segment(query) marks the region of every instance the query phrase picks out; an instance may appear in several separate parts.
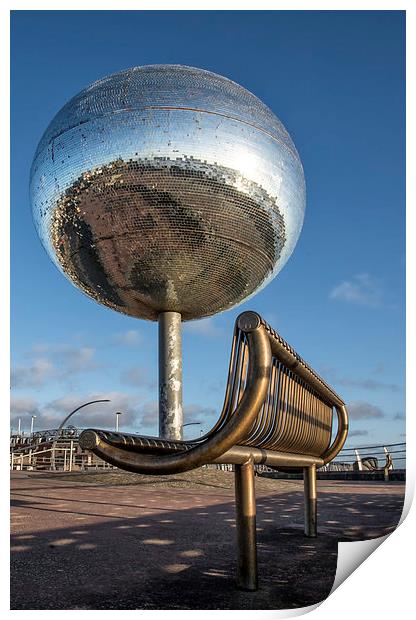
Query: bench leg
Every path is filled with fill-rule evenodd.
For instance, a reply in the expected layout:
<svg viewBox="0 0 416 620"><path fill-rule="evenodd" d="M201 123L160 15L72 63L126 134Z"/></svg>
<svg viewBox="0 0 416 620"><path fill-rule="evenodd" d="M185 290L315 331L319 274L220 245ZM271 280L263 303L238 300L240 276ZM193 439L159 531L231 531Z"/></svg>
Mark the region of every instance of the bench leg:
<svg viewBox="0 0 416 620"><path fill-rule="evenodd" d="M304 489L305 521L305 535L309 537L317 537L317 499L316 466L313 465L303 468L304 484Z"/></svg>
<svg viewBox="0 0 416 620"><path fill-rule="evenodd" d="M254 469L252 461L242 465L235 465L235 488L236 510L237 552L238 556L237 563L237 585L240 589L252 591L257 590L257 557L256 534L256 510L254 476Z"/></svg>

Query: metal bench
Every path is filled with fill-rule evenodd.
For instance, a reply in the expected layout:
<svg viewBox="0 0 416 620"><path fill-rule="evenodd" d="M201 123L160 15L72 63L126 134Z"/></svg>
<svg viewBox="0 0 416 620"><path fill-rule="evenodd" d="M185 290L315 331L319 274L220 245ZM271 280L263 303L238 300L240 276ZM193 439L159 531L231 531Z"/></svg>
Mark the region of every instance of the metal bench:
<svg viewBox="0 0 416 620"><path fill-rule="evenodd" d="M305 534L313 538L317 533L317 504L316 469L332 460L343 447L348 431L348 417L344 402L292 348L256 312L244 312L238 317L235 325L224 405L218 421L206 435L192 441L174 441L96 429L84 430L80 436L80 446L90 450L103 459L125 470L146 474L172 474L187 471L209 463L226 463L235 465L236 520L238 553L237 584L242 589L255 590L257 586L256 516L254 479L254 464L262 464L282 470L303 471L305 499ZM334 409L338 418L338 428L335 438L331 441Z"/></svg>

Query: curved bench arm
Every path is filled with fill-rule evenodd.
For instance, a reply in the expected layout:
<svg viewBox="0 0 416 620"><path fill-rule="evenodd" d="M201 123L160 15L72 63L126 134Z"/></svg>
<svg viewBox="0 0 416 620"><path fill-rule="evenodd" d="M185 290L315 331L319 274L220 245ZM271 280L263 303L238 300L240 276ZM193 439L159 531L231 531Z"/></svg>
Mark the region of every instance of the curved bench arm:
<svg viewBox="0 0 416 620"><path fill-rule="evenodd" d="M80 436L79 442L81 447L90 450L107 462L129 471L146 474L169 474L180 473L198 467L219 457L225 452L244 438L248 433L266 397L269 381L271 366L271 353L269 339L263 327L259 326L252 329L246 329L249 351L249 362L247 384L242 398L234 413L228 421L219 431L215 432L205 441L186 451L165 455L147 455L134 452L129 452L105 442L95 431L90 429L83 432Z"/></svg>
<svg viewBox="0 0 416 620"><path fill-rule="evenodd" d="M348 432L348 415L347 410L345 404L339 406L335 406L337 414L338 420L338 427L337 434L333 442L325 452L322 456L323 461L324 459L324 464L326 464L335 458L335 457L341 450L346 440Z"/></svg>

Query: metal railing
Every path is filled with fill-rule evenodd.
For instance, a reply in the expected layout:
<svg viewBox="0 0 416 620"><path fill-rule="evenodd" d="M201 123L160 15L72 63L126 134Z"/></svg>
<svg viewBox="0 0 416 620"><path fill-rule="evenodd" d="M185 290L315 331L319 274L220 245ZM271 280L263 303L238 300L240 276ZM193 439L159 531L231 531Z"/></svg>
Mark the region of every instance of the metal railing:
<svg viewBox="0 0 416 620"><path fill-rule="evenodd" d="M21 436L15 435L11 437L11 446L10 469L52 469L54 460L56 469L64 471L107 468L112 466L96 456L84 451L79 447L78 438L82 430L74 427L69 427L60 431L59 439L56 435L56 429L35 432L32 436ZM391 460L389 471L406 470L406 442L401 442L343 448L336 459L320 468L320 471L346 472L351 471L368 471L377 467L381 469L386 463L388 456ZM214 468L232 471L233 467L229 465L219 464L210 466ZM258 464L255 468L259 471L274 471L267 466Z"/></svg>
<svg viewBox="0 0 416 620"><path fill-rule="evenodd" d="M336 459L323 467L320 471L364 471L374 469L374 467L383 468L389 457L391 458L391 463L388 470L406 470L406 442L400 443L387 443L383 444L344 448L338 455Z"/></svg>
<svg viewBox="0 0 416 620"><path fill-rule="evenodd" d="M81 450L78 443L78 438L79 432L72 434L63 434L59 439L55 440L50 432L42 438L42 441L36 442L32 436L30 443L25 442L21 443L11 442L10 465L10 470L49 470L68 471L94 469L108 469L113 467L93 454Z"/></svg>

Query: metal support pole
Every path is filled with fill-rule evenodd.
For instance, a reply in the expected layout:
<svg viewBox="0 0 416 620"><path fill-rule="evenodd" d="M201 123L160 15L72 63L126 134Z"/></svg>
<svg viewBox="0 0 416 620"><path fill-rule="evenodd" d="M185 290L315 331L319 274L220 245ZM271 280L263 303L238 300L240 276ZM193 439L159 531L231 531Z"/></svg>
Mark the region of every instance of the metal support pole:
<svg viewBox="0 0 416 620"><path fill-rule="evenodd" d="M162 439L182 440L183 413L182 408L182 354L181 331L181 314L176 312L163 312L158 316L159 326L159 434Z"/></svg>
<svg viewBox="0 0 416 620"><path fill-rule="evenodd" d="M383 447L386 458L386 462L384 468L384 479L387 483L389 480L389 470L393 469L393 461L391 456L387 447L383 446L385 447Z"/></svg>
<svg viewBox="0 0 416 620"><path fill-rule="evenodd" d="M70 473L72 471L73 457L73 440L71 440L70 443L70 454L69 465L69 469Z"/></svg>
<svg viewBox="0 0 416 620"><path fill-rule="evenodd" d="M316 464L303 468L304 482L304 496L305 518L305 535L309 537L317 537L317 499Z"/></svg>
<svg viewBox="0 0 416 620"><path fill-rule="evenodd" d="M256 535L256 510L254 480L254 469L252 461L241 465L235 465L235 489L236 511L237 551L237 585L240 589L252 591L257 590L257 558Z"/></svg>
<svg viewBox="0 0 416 620"><path fill-rule="evenodd" d="M394 468L394 464L393 459L392 459L389 451L387 447L385 446L384 445L383 449L387 460L390 455L391 463L388 469L393 470Z"/></svg>
<svg viewBox="0 0 416 620"><path fill-rule="evenodd" d="M122 415L122 412L116 412L116 429L115 429L118 434L119 431L119 416Z"/></svg>
<svg viewBox="0 0 416 620"><path fill-rule="evenodd" d="M20 438L21 432L21 420L19 417L18 422L18 429L17 433Z"/></svg>
<svg viewBox="0 0 416 620"><path fill-rule="evenodd" d="M361 457L359 452L358 449L355 449L354 451L356 456L358 467L358 469L359 471L363 471L363 467Z"/></svg>

